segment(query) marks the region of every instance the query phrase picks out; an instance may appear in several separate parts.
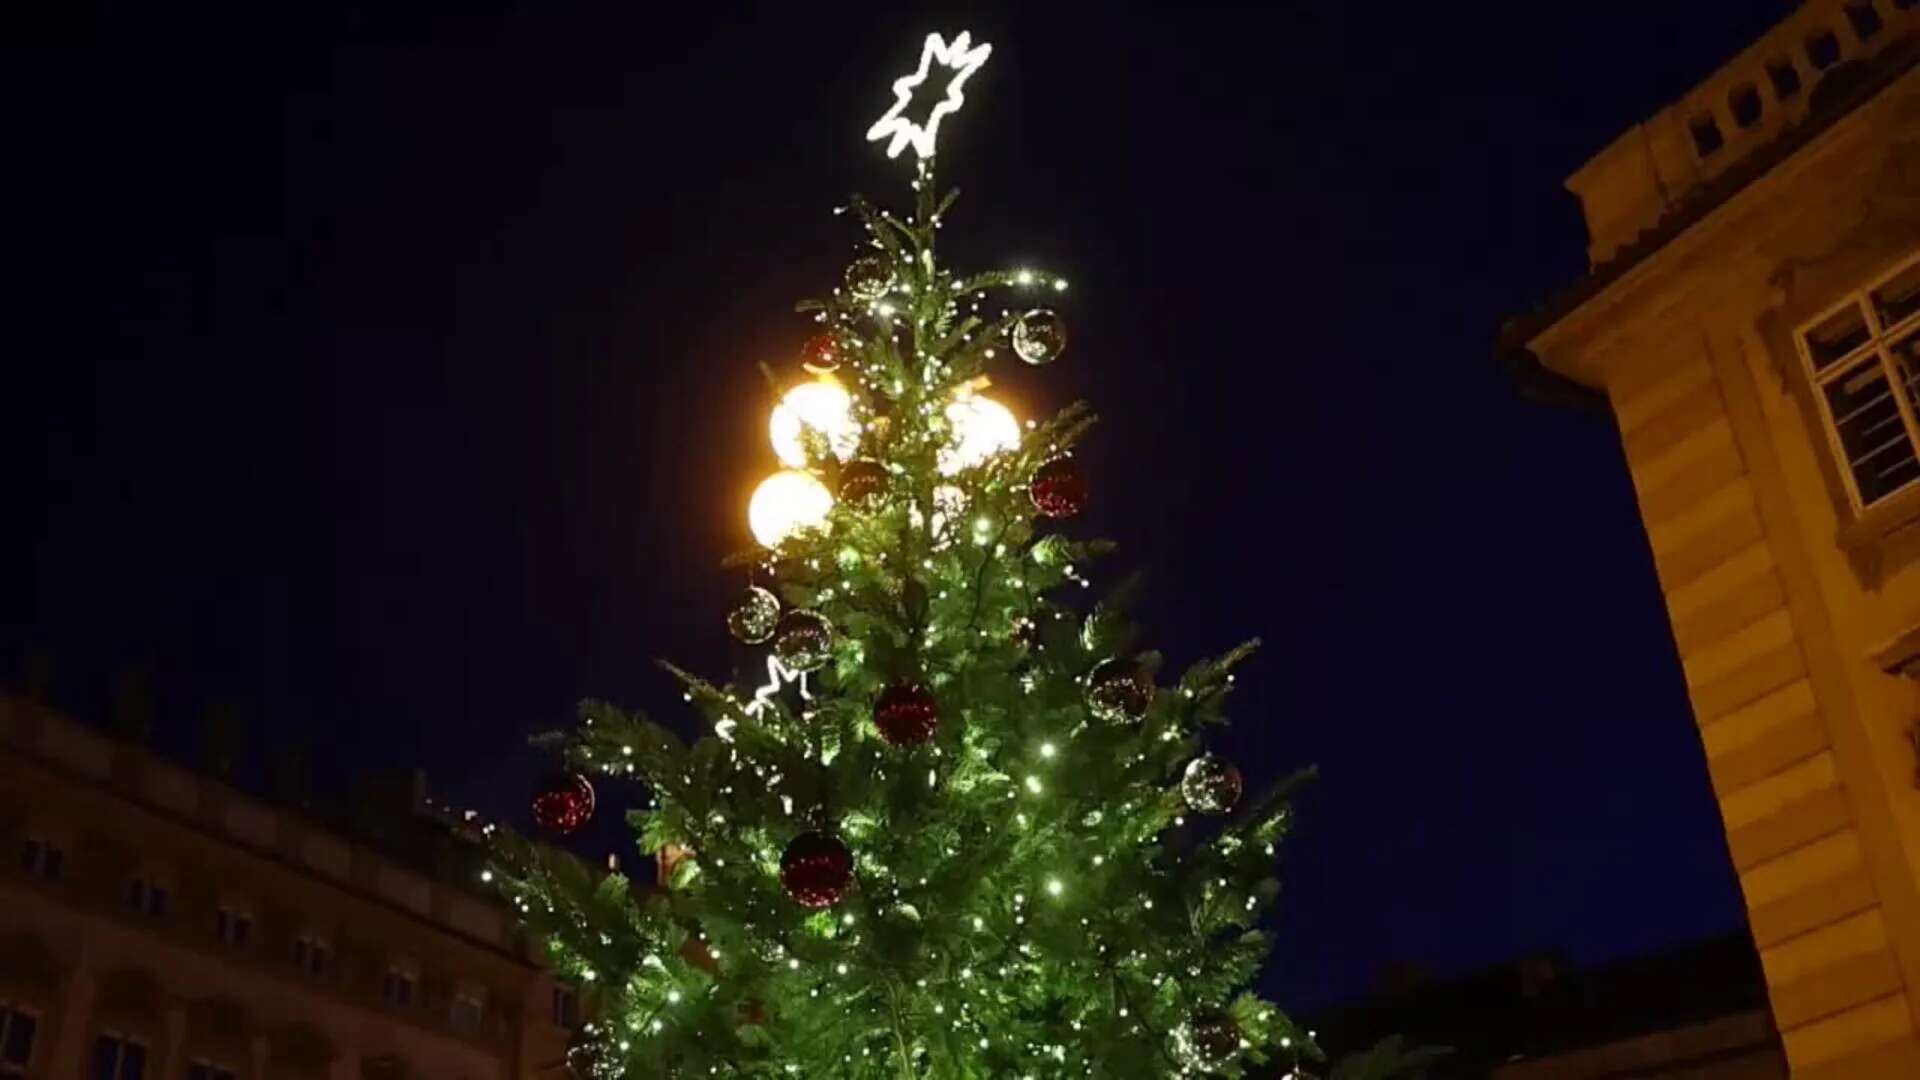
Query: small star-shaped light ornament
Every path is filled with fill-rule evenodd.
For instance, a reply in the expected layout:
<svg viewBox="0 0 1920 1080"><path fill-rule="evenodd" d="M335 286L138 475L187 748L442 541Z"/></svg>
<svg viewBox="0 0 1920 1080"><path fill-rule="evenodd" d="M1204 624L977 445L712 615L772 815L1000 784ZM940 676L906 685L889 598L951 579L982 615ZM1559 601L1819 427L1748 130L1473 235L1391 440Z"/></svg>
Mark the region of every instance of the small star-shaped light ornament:
<svg viewBox="0 0 1920 1080"><path fill-rule="evenodd" d="M911 143L920 159L933 158L939 123L946 115L958 111L964 103L962 89L965 83L989 58L993 46L983 43L974 47L968 32L961 32L949 43L937 32L926 37L917 72L894 81L895 104L867 132L868 141L890 140L886 151L889 157L896 157ZM917 124L902 115L912 101L916 89L926 82L931 67L936 64L954 72L946 85L946 97L933 106L924 125Z"/></svg>

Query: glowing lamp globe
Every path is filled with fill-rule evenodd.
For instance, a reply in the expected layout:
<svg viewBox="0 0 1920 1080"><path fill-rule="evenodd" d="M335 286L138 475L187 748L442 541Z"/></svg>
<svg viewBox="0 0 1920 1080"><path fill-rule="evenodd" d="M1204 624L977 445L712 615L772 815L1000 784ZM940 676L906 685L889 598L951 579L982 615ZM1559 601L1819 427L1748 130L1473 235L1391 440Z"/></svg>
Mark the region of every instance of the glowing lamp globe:
<svg viewBox="0 0 1920 1080"><path fill-rule="evenodd" d="M852 416L852 400L847 390L833 379L823 378L800 384L787 392L772 413L769 430L772 446L781 463L795 468L807 465L803 433L810 429L823 439L836 458L844 462L851 458L859 443L860 426Z"/></svg>
<svg viewBox="0 0 1920 1080"><path fill-rule="evenodd" d="M823 525L833 504L833 498L825 486L811 474L800 470L783 470L772 475L761 483L751 498L748 510L750 528L756 540L766 547L773 548L798 531Z"/></svg>
<svg viewBox="0 0 1920 1080"><path fill-rule="evenodd" d="M967 468L983 463L995 454L1017 449L1021 440L1021 429L1018 421L1004 405L983 396L971 395L956 400L947 406L945 414L951 428L950 444L940 452L937 467L942 475L953 475Z"/></svg>

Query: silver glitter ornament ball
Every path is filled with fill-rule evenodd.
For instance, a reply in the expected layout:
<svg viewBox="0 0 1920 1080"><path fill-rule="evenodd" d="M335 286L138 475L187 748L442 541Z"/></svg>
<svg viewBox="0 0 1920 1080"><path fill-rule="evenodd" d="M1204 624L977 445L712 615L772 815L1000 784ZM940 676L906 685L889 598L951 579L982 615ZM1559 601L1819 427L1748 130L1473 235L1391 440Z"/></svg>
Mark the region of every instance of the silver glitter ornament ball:
<svg viewBox="0 0 1920 1080"><path fill-rule="evenodd" d="M1237 767L1224 759L1211 754L1205 754L1193 760L1184 771L1180 784L1181 793L1188 806L1197 813L1215 815L1228 813L1236 805L1243 791L1243 778Z"/></svg>
<svg viewBox="0 0 1920 1080"><path fill-rule="evenodd" d="M871 302L879 299L891 290L894 284L894 274L892 266L885 256L875 254L863 256L850 264L846 272L847 287L854 297L862 301Z"/></svg>
<svg viewBox="0 0 1920 1080"><path fill-rule="evenodd" d="M780 615L780 603L771 591L759 586L749 586L743 601L728 614L727 622L730 633L742 643L754 645L765 643L772 638Z"/></svg>
<svg viewBox="0 0 1920 1080"><path fill-rule="evenodd" d="M1032 365L1044 365L1058 359L1066 347L1068 338L1064 322L1057 313L1049 309L1037 309L1020 316L1013 326L1012 343L1015 351L1021 359Z"/></svg>
<svg viewBox="0 0 1920 1080"><path fill-rule="evenodd" d="M808 673L819 670L831 659L833 640L831 624L822 616L813 611L798 610L790 611L779 618L774 634L773 653L789 669L798 673Z"/></svg>
<svg viewBox="0 0 1920 1080"><path fill-rule="evenodd" d="M1233 1061L1240 1051L1241 1033L1230 1015L1220 1009L1202 1009L1194 1012L1174 1030L1172 1039L1175 1056L1187 1069L1203 1072L1212 1072L1223 1068Z"/></svg>

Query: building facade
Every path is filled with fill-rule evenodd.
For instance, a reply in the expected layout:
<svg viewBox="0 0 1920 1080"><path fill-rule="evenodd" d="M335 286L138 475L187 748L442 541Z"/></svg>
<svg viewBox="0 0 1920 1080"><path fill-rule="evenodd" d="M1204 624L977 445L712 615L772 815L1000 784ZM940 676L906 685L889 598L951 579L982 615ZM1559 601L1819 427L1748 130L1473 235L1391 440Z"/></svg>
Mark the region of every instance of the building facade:
<svg viewBox="0 0 1920 1080"><path fill-rule="evenodd" d="M1783 1045L1795 1077L1920 1077L1920 804L1914 749L1920 672L1920 69L1920 1L1812 0L1681 99L1619 137L1568 180L1589 225L1591 273L1564 297L1506 328L1501 359L1530 387L1606 402L1617 423Z"/></svg>
<svg viewBox="0 0 1920 1080"><path fill-rule="evenodd" d="M299 811L261 801L89 729L28 700L0 696L0 1004L0 1077L202 1080L347 1080L353 1078L492 1080L559 1075L575 1007L571 989L554 983L534 960L507 909L460 879L475 872L470 857L432 871L359 842Z"/></svg>

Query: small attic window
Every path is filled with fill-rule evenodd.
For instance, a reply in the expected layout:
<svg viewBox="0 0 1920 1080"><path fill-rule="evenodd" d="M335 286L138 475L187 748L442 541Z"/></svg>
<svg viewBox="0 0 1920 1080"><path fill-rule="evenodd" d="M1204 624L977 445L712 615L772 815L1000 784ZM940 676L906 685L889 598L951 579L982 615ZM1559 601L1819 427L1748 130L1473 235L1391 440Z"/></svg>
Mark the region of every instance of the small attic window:
<svg viewBox="0 0 1920 1080"><path fill-rule="evenodd" d="M1797 95L1803 85L1797 69L1787 58L1776 58L1768 63L1767 72L1777 99L1785 101Z"/></svg>
<svg viewBox="0 0 1920 1080"><path fill-rule="evenodd" d="M1840 51L1838 39L1831 30L1822 30L1808 36L1806 40L1806 51L1809 61L1815 70L1824 70L1839 61Z"/></svg>
<svg viewBox="0 0 1920 1080"><path fill-rule="evenodd" d="M1724 138L1714 117L1710 115L1701 115L1692 120L1689 125L1698 156L1702 158L1709 157L1724 146Z"/></svg>
<svg viewBox="0 0 1920 1080"><path fill-rule="evenodd" d="M1857 39L1864 42L1878 35L1884 25L1883 21L1873 5L1865 0L1846 5L1845 12Z"/></svg>
<svg viewBox="0 0 1920 1080"><path fill-rule="evenodd" d="M1758 123L1762 115L1763 108L1761 96L1752 84L1740 84L1729 93L1728 106L1731 114L1737 126L1743 130L1751 128Z"/></svg>

